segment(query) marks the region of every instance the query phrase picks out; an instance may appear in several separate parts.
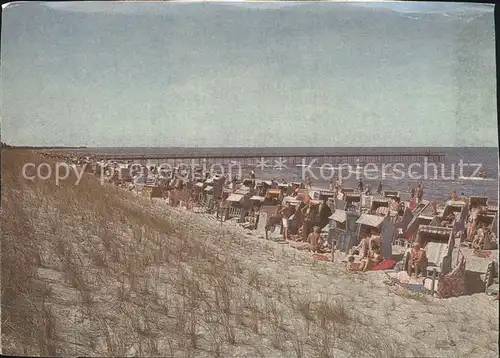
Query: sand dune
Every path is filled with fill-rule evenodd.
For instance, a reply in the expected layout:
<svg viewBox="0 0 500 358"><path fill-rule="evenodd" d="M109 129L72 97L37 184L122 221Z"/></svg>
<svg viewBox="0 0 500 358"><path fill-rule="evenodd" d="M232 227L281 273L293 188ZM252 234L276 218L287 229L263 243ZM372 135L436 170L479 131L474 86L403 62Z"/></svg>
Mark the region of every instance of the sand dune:
<svg viewBox="0 0 500 358"><path fill-rule="evenodd" d="M3 352L7 354L116 356L323 357L403 357L428 356L451 357L498 357L498 303L484 294L441 300L402 291L394 291L382 283L385 278L384 273L350 274L339 264L311 260L311 255L279 243L263 240L234 224L217 222L212 216L171 208L164 201L147 199L110 187L101 186L89 176L76 187L67 182L59 187L48 181L26 182L18 176L23 162L40 160L30 154L16 154L3 152L2 240L2 328Z"/></svg>

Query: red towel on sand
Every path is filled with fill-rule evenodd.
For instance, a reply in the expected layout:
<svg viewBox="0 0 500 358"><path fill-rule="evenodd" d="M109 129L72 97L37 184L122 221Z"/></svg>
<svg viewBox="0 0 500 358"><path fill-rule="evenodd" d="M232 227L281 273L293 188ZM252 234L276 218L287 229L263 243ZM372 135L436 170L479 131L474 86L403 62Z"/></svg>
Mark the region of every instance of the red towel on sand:
<svg viewBox="0 0 500 358"><path fill-rule="evenodd" d="M381 263L371 268L372 271L385 270L392 269L395 265L397 263L395 260L389 259L384 259Z"/></svg>

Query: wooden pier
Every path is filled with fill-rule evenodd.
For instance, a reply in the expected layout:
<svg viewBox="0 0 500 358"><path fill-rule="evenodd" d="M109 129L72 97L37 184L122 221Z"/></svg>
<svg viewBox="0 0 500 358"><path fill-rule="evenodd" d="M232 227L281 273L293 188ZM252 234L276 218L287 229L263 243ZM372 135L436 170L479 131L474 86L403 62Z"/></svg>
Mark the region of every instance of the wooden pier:
<svg viewBox="0 0 500 358"><path fill-rule="evenodd" d="M407 163L422 162L426 160L430 163L439 163L444 161L445 157L444 153L430 152L413 152L401 153L376 151L375 147L372 153L366 153L358 152L353 148L352 152L340 153L334 148L314 148L310 150L287 148L280 149L260 148L167 148L156 151L139 152L125 148L119 153L110 152L105 149L85 150L66 150L65 153L71 155L91 156L100 160L115 160L119 161L132 160L156 160L160 161L173 160L181 162L186 162L208 160L215 160L225 162L236 161L240 164L247 165L256 165L263 161L273 162L278 161L289 164L321 165L326 163L333 164L357 164L364 165L368 163L380 164L387 163Z"/></svg>

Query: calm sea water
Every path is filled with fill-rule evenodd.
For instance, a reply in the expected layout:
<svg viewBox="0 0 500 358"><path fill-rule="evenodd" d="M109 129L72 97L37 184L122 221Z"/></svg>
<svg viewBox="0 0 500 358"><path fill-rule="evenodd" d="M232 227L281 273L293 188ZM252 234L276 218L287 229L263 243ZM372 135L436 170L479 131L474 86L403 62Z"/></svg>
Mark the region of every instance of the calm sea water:
<svg viewBox="0 0 500 358"><path fill-rule="evenodd" d="M250 153L257 153L261 150L284 153L317 153L322 152L367 154L386 153L422 153L427 151L445 153L445 160L438 164L438 174L430 164L427 170L427 177L420 178L410 178L408 168L411 163L405 163L403 179L401 173L396 177L388 173L382 178L382 163L374 163L379 172L371 172L370 178L363 178L364 185L370 183L375 191L379 181L382 180L384 189L390 189L406 191L409 184L415 187L420 180L424 184L424 199L448 200L451 192L455 189L459 195L462 191L466 195L488 196L490 203L498 203L498 181L499 169L498 148L456 148L317 148L191 148L87 148L88 152L146 154L150 153L163 154L167 157L169 152L189 152L230 154L235 152ZM302 168L285 162L285 167L278 169L274 166L263 169L255 169L257 178L270 179L300 180L304 172ZM333 175L331 171L323 170L323 177L317 163L316 168L312 168L313 186L328 188L328 179ZM481 165L487 175L487 179L469 178L477 165ZM351 173L350 177L344 180L344 187L356 187L358 180L355 173ZM411 171L415 175L424 175L424 169L414 166ZM465 164L461 174L460 169L461 161ZM149 160L151 164L156 164L159 160ZM345 179L349 173L346 169L343 174ZM251 169L246 168L244 174ZM464 178L459 178L463 172Z"/></svg>

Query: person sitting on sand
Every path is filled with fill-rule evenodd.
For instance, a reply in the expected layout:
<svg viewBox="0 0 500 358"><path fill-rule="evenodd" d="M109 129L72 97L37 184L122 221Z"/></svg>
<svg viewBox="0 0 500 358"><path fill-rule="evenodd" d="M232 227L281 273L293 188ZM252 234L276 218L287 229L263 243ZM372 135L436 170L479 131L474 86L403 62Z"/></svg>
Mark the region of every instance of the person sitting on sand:
<svg viewBox="0 0 500 358"><path fill-rule="evenodd" d="M475 249L480 249L483 247L485 239L485 225L481 225L477 230L473 240L472 243L472 247Z"/></svg>
<svg viewBox="0 0 500 358"><path fill-rule="evenodd" d="M382 245L380 234L378 233L374 230L373 229L370 233L369 241L370 245L370 248L373 250L377 250L381 249Z"/></svg>
<svg viewBox="0 0 500 358"><path fill-rule="evenodd" d="M425 250L421 248L420 243L415 242L410 252L410 259L408 263L407 273L410 278L414 271L417 278L426 267L427 265L427 259Z"/></svg>
<svg viewBox="0 0 500 358"><path fill-rule="evenodd" d="M374 232L370 231L367 237L361 239L359 245L353 248L353 252L358 252L362 259L363 258L370 254L369 249L371 246L372 250L379 248L381 245L380 237L376 236L372 237L373 233Z"/></svg>
<svg viewBox="0 0 500 358"><path fill-rule="evenodd" d="M494 235L490 228L485 225L484 233L484 237L482 249L484 250L488 250L492 249L491 244L492 243L492 239L494 239Z"/></svg>
<svg viewBox="0 0 500 358"><path fill-rule="evenodd" d="M311 251L315 253L319 253L321 252L322 244L323 244L322 239L320 234L322 230L318 227L314 227L314 228L313 232L308 235L308 243L309 241Z"/></svg>
<svg viewBox="0 0 500 358"><path fill-rule="evenodd" d="M383 261L383 257L381 256L379 248L374 250L371 251L373 252L369 256L362 260L361 264L359 268L360 271L364 272L379 264Z"/></svg>
<svg viewBox="0 0 500 358"><path fill-rule="evenodd" d="M446 218L445 217L441 224L444 225L452 225L454 222L456 218L456 217L454 213L450 213Z"/></svg>

